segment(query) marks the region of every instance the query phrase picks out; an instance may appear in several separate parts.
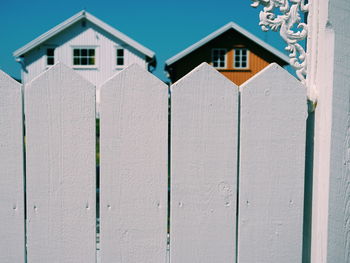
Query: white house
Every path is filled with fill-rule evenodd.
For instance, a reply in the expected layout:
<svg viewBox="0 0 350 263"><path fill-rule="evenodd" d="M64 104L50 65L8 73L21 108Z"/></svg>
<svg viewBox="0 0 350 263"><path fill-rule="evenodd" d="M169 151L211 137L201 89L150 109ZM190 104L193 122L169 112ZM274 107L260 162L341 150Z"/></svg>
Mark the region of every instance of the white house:
<svg viewBox="0 0 350 263"><path fill-rule="evenodd" d="M129 37L95 17L89 13L83 10L40 36L14 52L13 55L20 64L22 68L21 73L22 82L25 84L57 62L61 62L71 67L97 87L114 74L131 64L136 63L151 71L156 67L156 60L155 53Z"/></svg>

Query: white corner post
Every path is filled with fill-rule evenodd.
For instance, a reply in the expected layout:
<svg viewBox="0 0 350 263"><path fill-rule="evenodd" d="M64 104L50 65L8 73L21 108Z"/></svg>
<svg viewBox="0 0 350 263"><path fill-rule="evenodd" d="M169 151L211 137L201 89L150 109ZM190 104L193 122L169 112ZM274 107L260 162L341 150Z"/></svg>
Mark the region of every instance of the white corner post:
<svg viewBox="0 0 350 263"><path fill-rule="evenodd" d="M309 32L308 41L308 73L306 82L308 87L315 90L317 99L317 105L315 109L314 165L313 180L312 236L311 245L311 263L343 263L350 262L350 0L311 0L308 21Z"/></svg>

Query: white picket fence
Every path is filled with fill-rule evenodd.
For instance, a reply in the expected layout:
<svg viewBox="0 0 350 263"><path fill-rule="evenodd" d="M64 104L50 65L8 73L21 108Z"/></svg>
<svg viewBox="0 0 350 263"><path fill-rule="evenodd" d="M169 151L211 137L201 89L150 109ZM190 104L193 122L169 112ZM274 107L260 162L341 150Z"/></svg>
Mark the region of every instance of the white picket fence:
<svg viewBox="0 0 350 263"><path fill-rule="evenodd" d="M239 88L207 64L202 64L170 88L171 114L168 114L169 102L168 86L138 66L132 65L110 79L101 87L100 124L100 250L97 258L96 233L95 87L63 64L57 64L35 79L24 88L4 73L0 71L0 158L1 162L0 181L0 263L26 262L30 263L65 262L135 262L164 263L170 258L171 263L205 263L228 262L291 263L302 262L305 148L307 108L306 90L296 79L276 64L272 64ZM170 215L170 249L167 250L167 227Z"/></svg>

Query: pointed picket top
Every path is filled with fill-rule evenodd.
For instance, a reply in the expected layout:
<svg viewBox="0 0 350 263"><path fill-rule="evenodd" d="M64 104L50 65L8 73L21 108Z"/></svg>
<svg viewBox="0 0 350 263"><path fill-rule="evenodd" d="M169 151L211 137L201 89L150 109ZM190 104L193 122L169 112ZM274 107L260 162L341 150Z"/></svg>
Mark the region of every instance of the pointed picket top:
<svg viewBox="0 0 350 263"><path fill-rule="evenodd" d="M15 80L10 76L4 72L5 71L0 70L0 89L9 88L17 87L19 88L21 87L21 83L20 83Z"/></svg>
<svg viewBox="0 0 350 263"><path fill-rule="evenodd" d="M101 262L113 262L117 259L126 258L128 262L162 262L166 257L167 205L167 179L168 113L168 86L137 64L133 64L115 75L102 85L101 90L100 113L100 194L100 245Z"/></svg>
<svg viewBox="0 0 350 263"><path fill-rule="evenodd" d="M267 262L271 263L280 262L302 262L304 184L305 170L305 153L307 102L306 89L302 84L285 70L274 63L269 66L241 86L240 135L239 195L238 242L238 262ZM271 251L280 251L272 256Z"/></svg>
<svg viewBox="0 0 350 263"><path fill-rule="evenodd" d="M180 79L171 86L171 92L179 87L184 86L190 86L195 89L200 88L204 86L209 86L215 88L223 87L226 88L236 88L237 90L237 85L232 82L210 65L207 62L203 62L186 75Z"/></svg>
<svg viewBox="0 0 350 263"><path fill-rule="evenodd" d="M62 89L68 88L71 92L76 92L78 87L82 87L82 89L90 89L95 90L95 86L71 68L64 64L65 63L58 62L47 70L43 72L36 77L27 84L25 89L26 93L33 86L41 86L44 88L48 88L52 87ZM47 82L47 87L40 84Z"/></svg>
<svg viewBox="0 0 350 263"><path fill-rule="evenodd" d="M172 85L171 100L171 198L170 257L170 262L234 262L236 255L235 251L236 241L236 200L237 178L238 126L238 87L224 76L206 63L203 63Z"/></svg>
<svg viewBox="0 0 350 263"><path fill-rule="evenodd" d="M95 204L96 198L96 172L95 147L96 143L95 96L95 86L63 63L58 63L43 73L28 84L24 89L26 128L26 197L28 210L26 223L27 251L28 262L82 262L91 263L95 262L96 245L95 240L96 234L95 230L96 218Z"/></svg>
<svg viewBox="0 0 350 263"><path fill-rule="evenodd" d="M0 158L1 162L0 183L0 216L1 220L0 231L1 235L0 244L0 262L25 262L25 243L24 239L25 235L24 228L24 212L23 161L23 120L22 99L21 84L16 81L4 72L0 70Z"/></svg>
<svg viewBox="0 0 350 263"><path fill-rule="evenodd" d="M282 96L286 103L292 102L288 99L297 100L301 100L302 104L306 107L306 89L304 85L298 80L288 72L276 63L272 63L254 76L245 82L240 86L241 93L248 93L257 95L263 92L266 96L266 98L273 98L273 96L283 92L284 96ZM264 90L260 87L269 87Z"/></svg>
<svg viewBox="0 0 350 263"><path fill-rule="evenodd" d="M166 89L169 87L165 83L143 68L138 64L134 63L121 71L115 74L101 85L101 94L106 89L118 87L125 84L129 81L136 85L140 88L147 88L145 89L153 88Z"/></svg>

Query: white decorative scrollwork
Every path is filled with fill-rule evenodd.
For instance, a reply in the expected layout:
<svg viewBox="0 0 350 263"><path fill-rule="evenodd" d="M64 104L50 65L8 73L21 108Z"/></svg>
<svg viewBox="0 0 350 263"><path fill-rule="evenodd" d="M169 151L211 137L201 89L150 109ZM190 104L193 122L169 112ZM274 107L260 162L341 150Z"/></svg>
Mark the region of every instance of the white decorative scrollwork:
<svg viewBox="0 0 350 263"><path fill-rule="evenodd" d="M280 31L281 36L287 44L286 50L289 52L290 64L296 71L298 78L305 84L306 72L306 53L303 47L297 42L304 40L307 36L308 31L306 24L301 22L300 12L308 13L309 4L305 4L305 0L250 0L254 2L250 5L257 8L260 4L264 7L260 14L260 25L263 31L267 31L270 29L274 31ZM279 9L280 15L275 14L276 9Z"/></svg>

